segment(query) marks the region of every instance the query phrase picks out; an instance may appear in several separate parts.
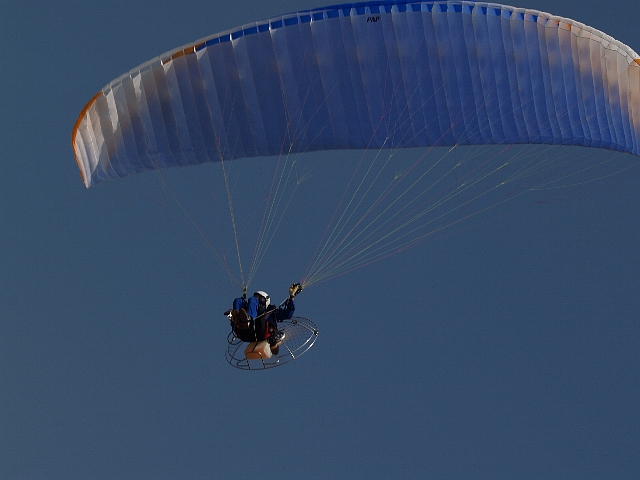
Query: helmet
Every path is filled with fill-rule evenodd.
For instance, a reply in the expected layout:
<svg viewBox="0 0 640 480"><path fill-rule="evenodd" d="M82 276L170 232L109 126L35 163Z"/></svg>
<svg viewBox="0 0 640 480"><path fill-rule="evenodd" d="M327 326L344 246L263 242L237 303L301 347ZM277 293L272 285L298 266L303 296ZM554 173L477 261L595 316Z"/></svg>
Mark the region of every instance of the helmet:
<svg viewBox="0 0 640 480"><path fill-rule="evenodd" d="M253 296L259 299L260 305L264 308L268 307L270 304L270 298L268 294L266 292L262 291L258 291L253 294Z"/></svg>

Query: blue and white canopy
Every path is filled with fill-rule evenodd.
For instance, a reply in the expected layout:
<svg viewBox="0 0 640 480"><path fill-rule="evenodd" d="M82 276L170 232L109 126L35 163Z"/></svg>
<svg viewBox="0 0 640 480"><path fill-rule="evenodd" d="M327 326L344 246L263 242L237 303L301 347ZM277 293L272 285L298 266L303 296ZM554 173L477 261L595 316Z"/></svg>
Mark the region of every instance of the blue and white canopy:
<svg viewBox="0 0 640 480"><path fill-rule="evenodd" d="M532 10L472 1L415 2L405 1L378 1L327 7L280 16L211 36L153 59L108 84L83 109L73 131L72 144L85 186L146 170L238 158L320 150L491 144L520 144L535 143L590 146L638 154L640 133L640 59L632 49L599 31L575 21Z"/></svg>

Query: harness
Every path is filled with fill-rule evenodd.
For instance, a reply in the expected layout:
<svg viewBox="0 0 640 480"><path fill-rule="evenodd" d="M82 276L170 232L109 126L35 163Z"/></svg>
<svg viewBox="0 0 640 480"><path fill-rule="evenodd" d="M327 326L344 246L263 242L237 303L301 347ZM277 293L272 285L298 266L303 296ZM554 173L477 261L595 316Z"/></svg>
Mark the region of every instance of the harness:
<svg viewBox="0 0 640 480"><path fill-rule="evenodd" d="M274 308L261 312L255 319L251 319L244 308L237 310L232 310L229 312L231 328L234 335L241 340L245 342L256 342L266 340L271 336L272 332L275 328L275 325L272 326L270 321L264 321L264 332L258 332L256 325L260 318L271 314L276 310Z"/></svg>

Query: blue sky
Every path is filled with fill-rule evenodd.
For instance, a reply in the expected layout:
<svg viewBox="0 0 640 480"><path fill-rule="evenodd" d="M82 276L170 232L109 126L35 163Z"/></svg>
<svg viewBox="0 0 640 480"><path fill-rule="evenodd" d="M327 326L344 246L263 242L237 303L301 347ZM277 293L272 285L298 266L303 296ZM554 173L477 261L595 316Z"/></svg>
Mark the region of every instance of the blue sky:
<svg viewBox="0 0 640 480"><path fill-rule="evenodd" d="M86 191L81 182L70 145L71 130L81 108L105 83L156 55L209 34L282 13L321 6L323 2L237 0L232 4L188 0L181 2L25 2L1 6L0 57L2 62L0 215L0 476L11 478L243 478L249 475L291 478L632 478L640 474L640 378L639 189L640 170L635 169L587 195L517 211L505 218L414 248L301 293L297 312L317 322L321 334L312 351L288 366L258 373L233 370L223 359L228 326L220 313L229 307L235 291L210 253L179 220L146 211L144 201L108 183ZM577 19L639 50L638 7L621 0L607 2L530 0L511 3ZM306 235L299 248L280 248L265 264L253 285L279 299L308 261ZM311 214L291 234L310 231L314 225Z"/></svg>

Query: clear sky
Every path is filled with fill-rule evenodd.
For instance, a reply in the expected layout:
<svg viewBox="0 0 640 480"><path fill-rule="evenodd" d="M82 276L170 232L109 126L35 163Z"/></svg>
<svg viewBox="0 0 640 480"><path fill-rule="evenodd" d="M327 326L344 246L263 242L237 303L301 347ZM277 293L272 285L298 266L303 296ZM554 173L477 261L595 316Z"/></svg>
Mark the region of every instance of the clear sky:
<svg viewBox="0 0 640 480"><path fill-rule="evenodd" d="M213 33L283 13L321 6L325 2L236 0L229 2L186 0L180 2L116 0L107 3L10 1L1 6L0 190L0 477L13 478L347 478L636 478L640 473L640 282L639 170L633 170L589 194L518 211L502 219L409 250L301 293L297 312L316 321L321 334L314 348L294 363L265 372L244 372L229 367L224 358L228 325L221 314L237 293L209 252L179 219L150 215L113 182L86 190L80 179L70 144L72 126L85 103L110 80L160 53ZM639 6L627 0L514 0L511 4L577 19L640 51ZM300 205L303 220L288 235L301 238L300 247L275 249L252 285L279 300L309 261L305 247L315 219Z"/></svg>

